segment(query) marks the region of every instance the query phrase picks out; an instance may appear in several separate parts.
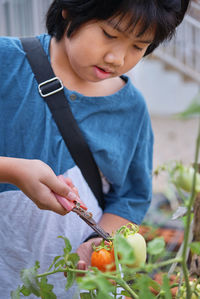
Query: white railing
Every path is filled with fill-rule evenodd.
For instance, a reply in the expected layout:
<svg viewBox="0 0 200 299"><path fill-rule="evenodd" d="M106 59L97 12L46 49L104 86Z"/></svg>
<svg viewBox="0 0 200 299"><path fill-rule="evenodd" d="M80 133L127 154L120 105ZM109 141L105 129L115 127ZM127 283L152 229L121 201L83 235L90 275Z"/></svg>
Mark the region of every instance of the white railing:
<svg viewBox="0 0 200 299"><path fill-rule="evenodd" d="M40 33L45 31L45 15L50 4L53 0L0 0L0 35L17 36L28 36L40 34Z"/></svg>
<svg viewBox="0 0 200 299"><path fill-rule="evenodd" d="M200 84L200 1L197 0L192 2L189 10L182 24L178 27L176 36L172 40L171 42L159 48L155 51L154 56L159 57L163 61L175 68L187 76L191 78Z"/></svg>

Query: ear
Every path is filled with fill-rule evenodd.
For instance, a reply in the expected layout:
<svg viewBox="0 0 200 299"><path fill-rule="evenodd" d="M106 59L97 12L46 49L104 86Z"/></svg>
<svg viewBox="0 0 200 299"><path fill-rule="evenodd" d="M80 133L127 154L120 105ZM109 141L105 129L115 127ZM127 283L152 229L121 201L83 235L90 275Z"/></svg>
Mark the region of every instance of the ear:
<svg viewBox="0 0 200 299"><path fill-rule="evenodd" d="M62 15L63 19L66 19L67 17L67 10L63 9L62 11Z"/></svg>

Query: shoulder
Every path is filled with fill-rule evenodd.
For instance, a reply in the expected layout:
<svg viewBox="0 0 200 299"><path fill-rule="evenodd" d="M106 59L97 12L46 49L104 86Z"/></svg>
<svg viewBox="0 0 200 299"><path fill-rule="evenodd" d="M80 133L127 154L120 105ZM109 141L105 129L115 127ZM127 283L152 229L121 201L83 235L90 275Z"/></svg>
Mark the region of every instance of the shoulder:
<svg viewBox="0 0 200 299"><path fill-rule="evenodd" d="M18 52L22 52L22 50L21 43L19 39L15 37L2 37L4 36L0 37L0 54L3 55L12 55L14 53Z"/></svg>
<svg viewBox="0 0 200 299"><path fill-rule="evenodd" d="M25 53L24 52L20 38L16 37L1 36L0 39L0 53L1 57L5 56L6 57L14 55L23 55L23 57ZM46 34L42 34L42 35L37 36L43 46L48 49L49 42L50 40L50 36Z"/></svg>
<svg viewBox="0 0 200 299"><path fill-rule="evenodd" d="M117 95L120 97L120 104L126 107L126 109L130 109L130 112L138 118L144 116L144 115L149 116L148 107L147 107L145 99L141 91L136 88L131 80L128 76L124 75L120 77L124 80L125 84L124 86Z"/></svg>

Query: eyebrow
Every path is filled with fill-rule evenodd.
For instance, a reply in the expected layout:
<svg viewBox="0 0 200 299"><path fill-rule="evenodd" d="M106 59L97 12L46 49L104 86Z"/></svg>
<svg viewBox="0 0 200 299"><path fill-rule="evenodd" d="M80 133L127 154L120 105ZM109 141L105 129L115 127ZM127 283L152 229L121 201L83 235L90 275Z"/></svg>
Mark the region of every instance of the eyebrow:
<svg viewBox="0 0 200 299"><path fill-rule="evenodd" d="M114 29L121 33L125 34L124 30L121 29L118 24L111 23L113 22L111 21L107 21L107 24ZM150 44L154 41L152 40L145 40L139 39L141 40L136 40L136 42L147 44Z"/></svg>

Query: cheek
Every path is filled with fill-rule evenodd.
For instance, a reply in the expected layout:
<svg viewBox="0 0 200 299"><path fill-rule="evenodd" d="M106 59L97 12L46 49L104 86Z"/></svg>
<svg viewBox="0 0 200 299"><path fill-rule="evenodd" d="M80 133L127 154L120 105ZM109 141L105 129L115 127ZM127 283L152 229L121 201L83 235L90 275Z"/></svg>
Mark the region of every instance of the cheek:
<svg viewBox="0 0 200 299"><path fill-rule="evenodd" d="M138 62L143 58L144 52L142 51L143 52L138 51L134 51L131 53L128 54L130 55L127 55L126 59L125 68L129 70L130 70L135 67Z"/></svg>

